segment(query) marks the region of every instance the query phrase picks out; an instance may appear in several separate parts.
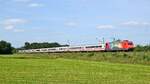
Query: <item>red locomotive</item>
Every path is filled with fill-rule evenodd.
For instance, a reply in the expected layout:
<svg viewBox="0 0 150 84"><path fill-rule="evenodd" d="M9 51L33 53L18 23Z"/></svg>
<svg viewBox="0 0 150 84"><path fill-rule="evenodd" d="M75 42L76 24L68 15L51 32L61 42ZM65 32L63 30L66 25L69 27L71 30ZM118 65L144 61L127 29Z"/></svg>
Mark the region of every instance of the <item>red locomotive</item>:
<svg viewBox="0 0 150 84"><path fill-rule="evenodd" d="M117 41L110 42L106 42L105 46L105 50L113 50L111 51L120 50L130 50L134 49L134 45L132 41L126 40L121 40L123 41L119 40L115 40Z"/></svg>

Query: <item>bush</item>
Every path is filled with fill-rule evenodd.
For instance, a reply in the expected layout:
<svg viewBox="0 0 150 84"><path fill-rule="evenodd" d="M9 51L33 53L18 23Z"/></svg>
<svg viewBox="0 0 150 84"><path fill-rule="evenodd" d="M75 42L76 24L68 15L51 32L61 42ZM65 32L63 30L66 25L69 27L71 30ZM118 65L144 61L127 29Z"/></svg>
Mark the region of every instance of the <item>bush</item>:
<svg viewBox="0 0 150 84"><path fill-rule="evenodd" d="M90 57L94 56L94 53L90 53L86 56Z"/></svg>
<svg viewBox="0 0 150 84"><path fill-rule="evenodd" d="M137 45L134 50L135 51L150 51L150 45L141 46L143 45Z"/></svg>

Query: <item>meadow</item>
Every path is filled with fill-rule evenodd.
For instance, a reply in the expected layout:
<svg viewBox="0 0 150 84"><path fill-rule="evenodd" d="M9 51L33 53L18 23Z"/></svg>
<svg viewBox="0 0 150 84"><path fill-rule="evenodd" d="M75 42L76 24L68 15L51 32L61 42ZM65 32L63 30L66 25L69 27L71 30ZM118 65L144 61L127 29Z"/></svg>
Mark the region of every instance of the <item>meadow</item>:
<svg viewBox="0 0 150 84"><path fill-rule="evenodd" d="M96 53L49 53L29 54L24 54L4 55L0 55L0 84L150 84L150 61L149 56L150 58L150 52L104 52L98 53L94 52Z"/></svg>

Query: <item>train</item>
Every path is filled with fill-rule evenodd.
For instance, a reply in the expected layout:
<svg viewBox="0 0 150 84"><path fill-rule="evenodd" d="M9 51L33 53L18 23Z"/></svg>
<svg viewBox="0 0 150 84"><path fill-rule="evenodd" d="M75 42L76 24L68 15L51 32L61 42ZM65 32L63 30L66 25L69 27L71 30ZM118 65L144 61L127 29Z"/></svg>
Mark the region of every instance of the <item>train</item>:
<svg viewBox="0 0 150 84"><path fill-rule="evenodd" d="M115 40L111 42L101 42L101 43L97 45L93 45L79 46L71 46L61 47L45 48L35 49L19 50L19 53L57 53L61 52L59 53L64 52L97 52L108 51L106 52L111 51L129 51L134 49L134 43L132 41L128 40Z"/></svg>

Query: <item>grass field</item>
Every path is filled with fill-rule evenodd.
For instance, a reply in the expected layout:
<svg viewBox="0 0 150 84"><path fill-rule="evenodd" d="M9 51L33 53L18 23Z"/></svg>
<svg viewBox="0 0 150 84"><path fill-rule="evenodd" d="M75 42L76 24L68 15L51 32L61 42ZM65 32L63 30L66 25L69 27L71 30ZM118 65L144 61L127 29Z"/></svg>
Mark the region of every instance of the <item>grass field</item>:
<svg viewBox="0 0 150 84"><path fill-rule="evenodd" d="M85 60L78 60L63 58L58 58L57 56L54 60L54 57L50 58L46 57L39 58L42 56L38 57L33 57L29 58L27 55L27 58L24 56L28 54L19 54L12 56L8 55L4 57L5 56L0 56L0 84L150 84L150 66L148 65L134 64L125 64L106 62L87 61ZM39 54L33 54L34 56Z"/></svg>

